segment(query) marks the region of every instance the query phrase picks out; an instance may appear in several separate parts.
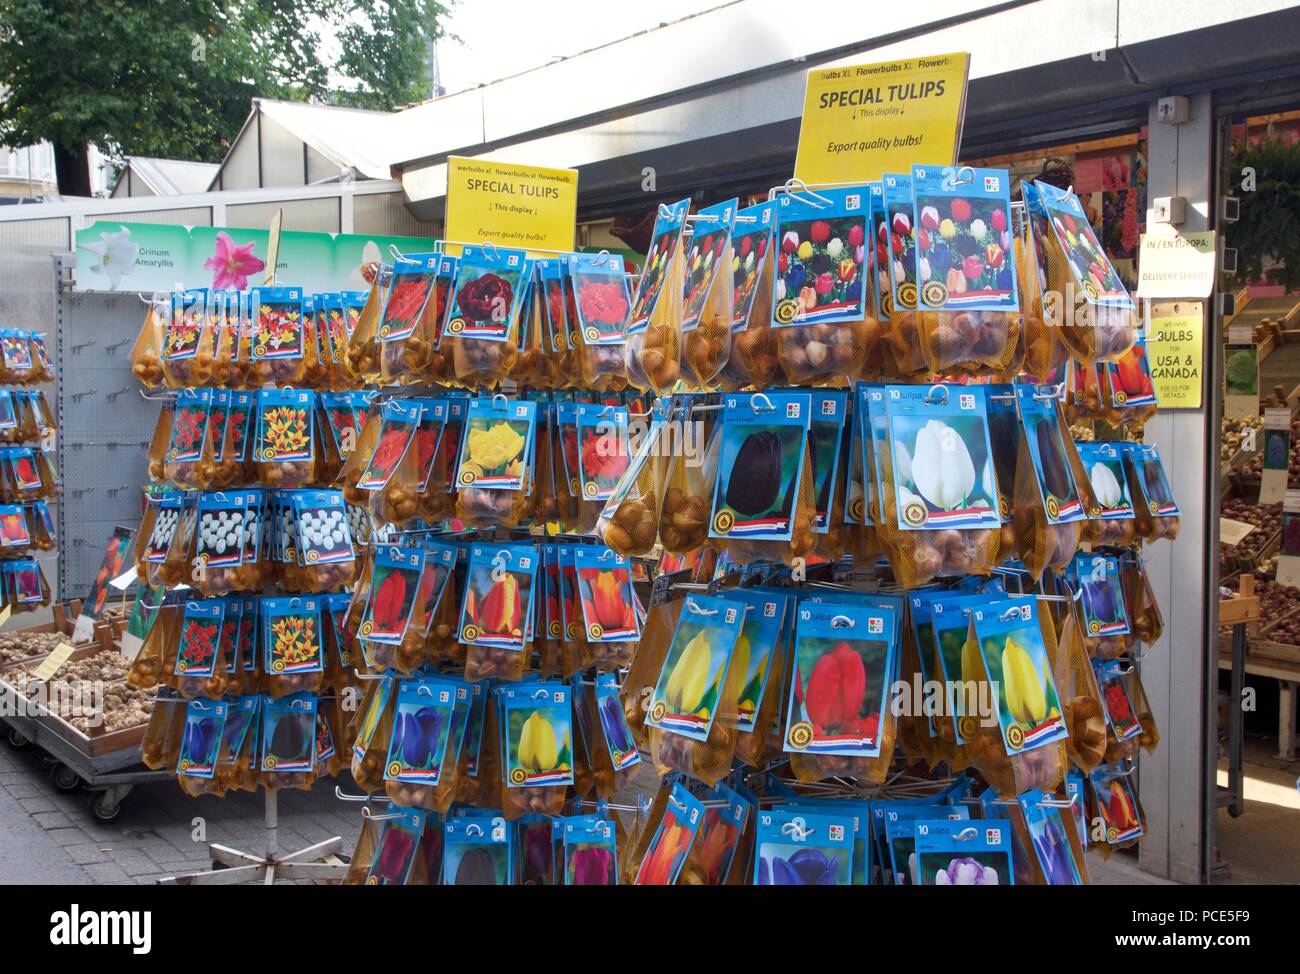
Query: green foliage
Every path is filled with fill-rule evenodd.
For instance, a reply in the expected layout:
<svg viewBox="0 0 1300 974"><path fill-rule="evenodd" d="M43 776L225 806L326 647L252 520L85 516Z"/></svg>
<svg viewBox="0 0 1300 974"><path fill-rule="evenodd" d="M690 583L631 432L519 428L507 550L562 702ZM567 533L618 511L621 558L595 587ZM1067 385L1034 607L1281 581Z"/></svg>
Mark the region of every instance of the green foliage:
<svg viewBox="0 0 1300 974"><path fill-rule="evenodd" d="M46 140L70 150L92 144L108 154L134 154L219 162L248 113L252 97L320 101L388 110L427 95L427 43L443 35L439 21L448 8L435 0L191 0L163 5L151 0L0 0L0 89L7 91L0 105L0 144L22 146Z"/></svg>
<svg viewBox="0 0 1300 974"><path fill-rule="evenodd" d="M1238 142L1233 146L1230 170L1231 193L1240 198L1240 220L1226 226L1227 245L1239 251L1238 277L1241 283L1266 277L1290 290L1300 287L1300 143L1270 133L1255 143ZM1243 170L1253 170L1254 190L1243 186Z"/></svg>

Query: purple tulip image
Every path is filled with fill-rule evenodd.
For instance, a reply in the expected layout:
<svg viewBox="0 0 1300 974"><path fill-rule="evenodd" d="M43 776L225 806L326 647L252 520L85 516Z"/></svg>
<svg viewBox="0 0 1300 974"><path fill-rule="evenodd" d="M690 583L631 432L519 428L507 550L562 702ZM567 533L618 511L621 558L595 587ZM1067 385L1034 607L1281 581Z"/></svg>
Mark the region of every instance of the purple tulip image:
<svg viewBox="0 0 1300 974"><path fill-rule="evenodd" d="M599 715L601 724L610 749L620 754L633 750L634 746L619 697L614 694L601 699Z"/></svg>
<svg viewBox="0 0 1300 974"><path fill-rule="evenodd" d="M570 856L569 864L570 872L570 885L581 886L607 886L614 885L615 873L615 863L613 853L608 847L595 846L576 850Z"/></svg>
<svg viewBox="0 0 1300 974"><path fill-rule="evenodd" d="M774 856L769 860L766 856L760 860L758 881L757 885L836 885L839 861L837 856L829 857L819 849L806 847L785 858Z"/></svg>

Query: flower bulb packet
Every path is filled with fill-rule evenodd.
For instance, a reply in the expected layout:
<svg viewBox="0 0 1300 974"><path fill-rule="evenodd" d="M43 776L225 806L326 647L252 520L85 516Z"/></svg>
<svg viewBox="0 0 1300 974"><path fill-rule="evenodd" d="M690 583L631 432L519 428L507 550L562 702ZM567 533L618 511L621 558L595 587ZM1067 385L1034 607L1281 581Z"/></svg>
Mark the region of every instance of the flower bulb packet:
<svg viewBox="0 0 1300 974"><path fill-rule="evenodd" d="M572 744L573 714L571 691L566 685L529 683L516 687L495 687L503 727L504 773L506 785L511 788L564 786L574 784Z"/></svg>
<svg viewBox="0 0 1300 974"><path fill-rule="evenodd" d="M817 391L811 393L811 427L808 442L812 460L813 484L816 508L813 530L819 534L827 534L830 528L831 512L835 505L837 488L840 478L839 465L847 419L849 393L844 391Z"/></svg>
<svg viewBox="0 0 1300 974"><path fill-rule="evenodd" d="M618 886L618 850L613 822L606 816L592 814L590 815L570 816L560 820L563 830L563 884L573 886Z"/></svg>
<svg viewBox="0 0 1300 974"><path fill-rule="evenodd" d="M209 389L183 389L178 392L167 456L168 463L195 463L201 458L208 439L208 427L214 392Z"/></svg>
<svg viewBox="0 0 1300 974"><path fill-rule="evenodd" d="M297 490L291 494L299 544L296 551L298 564L306 566L335 564L354 560L354 553L344 500L339 490Z"/></svg>
<svg viewBox="0 0 1300 974"><path fill-rule="evenodd" d="M739 200L735 198L723 202L700 208L693 216L689 238L682 245L687 247L685 263L685 277L683 293L682 333L695 330L699 324L715 281L719 279L719 271L733 231Z"/></svg>
<svg viewBox="0 0 1300 974"><path fill-rule="evenodd" d="M280 774L303 774L312 772L315 762L315 729L318 701L315 693L301 692L275 699L263 699L262 707L260 751L261 755L260 770Z"/></svg>
<svg viewBox="0 0 1300 974"><path fill-rule="evenodd" d="M988 602L972 609L970 619L988 680L996 691L999 724L1008 756L1021 753L1065 739L1068 733L1039 625L1037 599L1031 596Z"/></svg>
<svg viewBox="0 0 1300 974"><path fill-rule="evenodd" d="M314 456L313 432L314 428L314 392L309 390L275 389L260 389L257 394L258 411L255 439L254 460L264 464L297 461L310 461Z"/></svg>
<svg viewBox="0 0 1300 974"><path fill-rule="evenodd" d="M1050 386L1014 385L1018 411L1041 500L1049 524L1063 524L1086 519L1087 515L1072 473L1057 410L1057 401Z"/></svg>
<svg viewBox="0 0 1300 974"><path fill-rule="evenodd" d="M870 449L869 433L865 438L863 430L868 418L868 412L865 405L867 390L864 383L857 383L852 391L846 422L850 439L844 488L845 492L844 523L874 526L868 498L875 497L874 486L865 475L865 457Z"/></svg>
<svg viewBox="0 0 1300 974"><path fill-rule="evenodd" d="M10 505L0 505L0 547L9 548L25 548L31 545L31 536L28 526L25 508L20 503Z"/></svg>
<svg viewBox="0 0 1300 974"><path fill-rule="evenodd" d="M631 301L622 255L606 253L593 254L575 253L567 256L572 285L576 295L577 322L582 342L594 346L624 344L623 329ZM557 261L542 261L543 266L540 286L545 294L559 279ZM564 321L561 313L559 324L563 327ZM549 299L545 306L552 307Z"/></svg>
<svg viewBox="0 0 1300 974"><path fill-rule="evenodd" d="M704 806L702 801L691 793L681 781L674 781L669 792L663 815L640 864L633 885L664 886L675 885L704 819Z"/></svg>
<svg viewBox="0 0 1300 974"><path fill-rule="evenodd" d="M473 399L469 401L464 439L459 460L456 483L463 487L517 491L525 490L527 459L531 456L537 418L537 402L512 400L499 396L492 399Z"/></svg>
<svg viewBox="0 0 1300 974"><path fill-rule="evenodd" d="M1136 407L1157 405L1157 398L1151 374L1146 336L1139 336L1131 347L1115 360L1100 363L1105 382L1110 391L1110 404L1117 409L1132 409Z"/></svg>
<svg viewBox="0 0 1300 974"><path fill-rule="evenodd" d="M979 819L962 820L926 819L915 823L915 846L918 886L979 886L1014 885L1014 870L1012 864L1012 843L1009 823L1001 820Z"/></svg>
<svg viewBox="0 0 1300 974"><path fill-rule="evenodd" d="M1134 472L1140 478L1139 484L1146 502L1147 511L1154 517L1176 517L1181 513L1174 498L1171 486L1157 447L1153 444L1125 443L1127 456Z"/></svg>
<svg viewBox="0 0 1300 974"><path fill-rule="evenodd" d="M426 556L423 548L386 545L377 549L374 557L371 581L371 593L365 619L358 634L367 641L391 645L401 645L410 621Z"/></svg>
<svg viewBox="0 0 1300 974"><path fill-rule="evenodd" d="M850 817L773 809L758 812L753 885L759 886L845 886L852 885L854 827Z"/></svg>
<svg viewBox="0 0 1300 974"><path fill-rule="evenodd" d="M811 396L807 393L775 393L727 394L724 399L722 436L708 537L712 538L789 541L792 537L811 419Z"/></svg>
<svg viewBox="0 0 1300 974"><path fill-rule="evenodd" d="M221 735L218 756L218 765L230 765L235 763L244 749L250 735L256 733L255 729L261 698L256 693L225 699L227 708Z"/></svg>
<svg viewBox="0 0 1300 974"><path fill-rule="evenodd" d="M509 886L515 870L514 836L515 830L500 816L463 816L448 819L444 826L444 849L442 883L446 886Z"/></svg>
<svg viewBox="0 0 1300 974"><path fill-rule="evenodd" d="M390 803L384 818L372 861L365 879L365 886L408 885L414 866L429 813L424 809L406 808Z"/></svg>
<svg viewBox="0 0 1300 974"><path fill-rule="evenodd" d="M969 819L968 809L964 805L942 806L934 804L898 805L887 808L884 815L884 833L888 856L887 862L891 880L890 885L906 886L918 885L918 865L916 849L918 824L924 821L938 820L965 821Z"/></svg>
<svg viewBox="0 0 1300 974"><path fill-rule="evenodd" d="M196 541L196 565L209 569L237 566L244 561L248 499L243 491L229 492L201 493L197 497L198 529Z"/></svg>
<svg viewBox="0 0 1300 974"><path fill-rule="evenodd" d="M581 496L586 501L607 501L613 494L629 464L628 409L624 406L576 403L576 421L578 441L578 480L581 486Z"/></svg>
<svg viewBox="0 0 1300 974"><path fill-rule="evenodd" d="M1075 285L1090 303L1133 311L1133 300L1092 229L1081 202L1075 193L1035 180L1032 184L1037 199L1036 208L1041 207L1051 231L1051 239L1064 257Z"/></svg>
<svg viewBox="0 0 1300 974"><path fill-rule="evenodd" d="M206 288L172 292L171 298L171 312L164 325L162 358L166 361L194 358L198 352L205 322Z"/></svg>
<svg viewBox="0 0 1300 974"><path fill-rule="evenodd" d="M821 799L797 797L783 802L780 810L791 812L808 812L848 819L852 825L852 841L853 855L851 875L853 885L871 885L874 874L872 856L874 845L871 833L871 802L840 799Z"/></svg>
<svg viewBox="0 0 1300 974"><path fill-rule="evenodd" d="M33 361L30 338L31 333L27 329L0 329L0 360L6 372L10 374L6 381L21 383L29 381L29 376L33 369Z"/></svg>
<svg viewBox="0 0 1300 974"><path fill-rule="evenodd" d="M642 273L624 331L625 336L645 331L662 293L667 272L682 246L682 238L690 203L689 199L667 206L661 205L654 225L652 242L643 265Z"/></svg>
<svg viewBox="0 0 1300 974"><path fill-rule="evenodd" d="M1095 805L1105 827L1106 842L1113 846L1127 843L1142 836L1144 832L1142 817L1127 773L1111 765L1101 765L1090 773L1089 780Z"/></svg>
<svg viewBox="0 0 1300 974"><path fill-rule="evenodd" d="M1141 734L1143 728L1127 688L1123 666L1118 659L1094 663L1094 668L1108 723L1118 741L1122 742Z"/></svg>
<svg viewBox="0 0 1300 974"><path fill-rule="evenodd" d="M807 603L797 607L793 661L794 673L788 703L783 749L790 753L873 758L880 754L880 728L897 650L893 610L849 603Z"/></svg>
<svg viewBox="0 0 1300 974"><path fill-rule="evenodd" d="M776 206L775 202L769 201L736 210L731 238L733 257L733 279L734 283L732 328L734 332L746 331L757 292L763 264L769 247L773 246Z"/></svg>
<svg viewBox="0 0 1300 974"><path fill-rule="evenodd" d="M1076 447L1087 471L1094 495L1098 502L1097 507L1087 513L1090 517L1103 520L1122 519L1134 519L1134 510L1123 465L1126 444L1102 441L1076 441Z"/></svg>
<svg viewBox="0 0 1300 974"><path fill-rule="evenodd" d="M270 677L322 672L324 665L321 638L321 600L315 597L282 596L262 598L259 611L261 621L265 671Z"/></svg>
<svg viewBox="0 0 1300 974"><path fill-rule="evenodd" d="M187 601L184 607L174 672L176 676L195 677L212 676L219 661L219 640L225 604L221 598L201 601Z"/></svg>
<svg viewBox="0 0 1300 974"><path fill-rule="evenodd" d="M868 198L865 186L820 189L814 194L788 193L777 197L775 237L779 244L773 298L773 327L863 321L867 313L864 298L865 268L857 249L865 237L868 214Z"/></svg>
<svg viewBox="0 0 1300 974"><path fill-rule="evenodd" d="M1079 552L1065 573L1073 591L1080 591L1086 632L1092 637L1125 635L1131 631L1121 582L1119 562L1116 556Z"/></svg>
<svg viewBox="0 0 1300 974"><path fill-rule="evenodd" d="M1032 789L1018 796L1017 800L1023 813L1034 854L1048 886L1071 886L1086 885L1075 859L1070 836L1075 827L1072 812L1055 806L1056 796L1041 789Z"/></svg>
<svg viewBox="0 0 1300 974"><path fill-rule="evenodd" d="M421 404L408 400L389 399L380 406L380 420L381 424L378 441L369 462L357 481L357 489L374 491L384 488L400 466L414 440L421 413Z"/></svg>
<svg viewBox="0 0 1300 974"><path fill-rule="evenodd" d="M381 312L376 337L380 343L402 341L411 337L417 329L433 291L434 280L441 264L441 254L414 255L396 260L393 265L391 283Z"/></svg>
<svg viewBox="0 0 1300 974"><path fill-rule="evenodd" d="M620 688L614 674L603 673L597 674L593 689L601 739L609 754L614 772L619 772L640 763L640 754L627 722L619 692Z"/></svg>
<svg viewBox="0 0 1300 974"><path fill-rule="evenodd" d="M465 245L460 255L452 298L447 307L444 333L453 337L471 338L504 342L509 338L524 302L527 285L532 273L532 260L524 251L487 246Z"/></svg>
<svg viewBox="0 0 1300 974"><path fill-rule="evenodd" d="M341 460L346 460L356 447L369 405L369 393L361 391L322 392L317 395L326 427L329 431L336 451Z"/></svg>
<svg viewBox="0 0 1300 974"><path fill-rule="evenodd" d="M740 690L736 727L737 733L749 733L755 730L759 706L765 697L773 669L772 664L779 642L788 636L794 598L786 592L750 589L727 589L724 594L726 599L748 605L742 630L734 648L732 665L738 674Z"/></svg>
<svg viewBox="0 0 1300 974"><path fill-rule="evenodd" d="M640 637L640 626L632 584L629 559L606 547L582 545L574 548L574 562L577 573L578 588L587 639L592 642L618 642L637 641Z"/></svg>
<svg viewBox="0 0 1300 974"><path fill-rule="evenodd" d="M459 640L462 644L522 650L526 643L525 634L533 609L533 597L538 559L533 545L475 545L470 547L465 593L460 615Z"/></svg>
<svg viewBox="0 0 1300 974"><path fill-rule="evenodd" d="M431 679L408 679L399 681L393 728L383 777L385 781L408 782L435 787L439 782L450 737L456 700L456 686L450 683Z"/></svg>
<svg viewBox="0 0 1300 974"><path fill-rule="evenodd" d="M916 241L913 231L914 209L912 175L887 173L882 176L884 223L887 238L885 243L889 281L889 292L885 300L891 313L895 310L903 311L916 309L918 304Z"/></svg>
<svg viewBox="0 0 1300 974"><path fill-rule="evenodd" d="M913 205L912 222L916 264L915 283L921 309L940 311L967 310L1017 312L1019 303L1010 233L1010 175L1005 170L964 167L912 166L911 178Z"/></svg>
<svg viewBox="0 0 1300 974"><path fill-rule="evenodd" d="M708 740L747 610L745 603L712 596L691 595L686 598L667 654L649 703L645 724L698 741Z"/></svg>
<svg viewBox="0 0 1300 974"><path fill-rule="evenodd" d="M232 677L241 672L240 643L239 637L242 621L244 597L236 595L222 598L223 607L221 628L218 643L218 657L223 660L226 674Z"/></svg>
<svg viewBox="0 0 1300 974"><path fill-rule="evenodd" d="M177 775L207 779L214 778L229 706L225 700L190 700L185 706L184 725L176 768Z"/></svg>
<svg viewBox="0 0 1300 974"><path fill-rule="evenodd" d="M302 287L255 287L250 294L254 328L251 358L255 363L280 359L301 359L304 354L304 295ZM268 374L264 378L286 381L289 376Z"/></svg>
<svg viewBox="0 0 1300 974"><path fill-rule="evenodd" d="M982 386L889 386L885 388L889 436L894 448L894 484L897 500L897 525L900 530L931 530L947 528L1000 529L999 491L988 431L986 391Z"/></svg>
<svg viewBox="0 0 1300 974"><path fill-rule="evenodd" d="M1076 768L1072 768L1067 772L1063 786L1066 799L1071 801L1070 816L1075 826L1080 848L1086 852L1090 841L1086 807L1086 793L1087 779L1083 772Z"/></svg>

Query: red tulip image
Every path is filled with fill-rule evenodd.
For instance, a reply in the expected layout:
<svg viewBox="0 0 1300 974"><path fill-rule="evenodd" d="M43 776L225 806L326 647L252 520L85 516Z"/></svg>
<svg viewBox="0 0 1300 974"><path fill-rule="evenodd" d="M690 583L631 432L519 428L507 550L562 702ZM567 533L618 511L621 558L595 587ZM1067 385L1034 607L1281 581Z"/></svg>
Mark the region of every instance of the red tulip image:
<svg viewBox="0 0 1300 974"><path fill-rule="evenodd" d="M408 322L419 313L429 292L430 282L417 276L403 276L393 287L387 307L386 318L393 321Z"/></svg>
<svg viewBox="0 0 1300 974"><path fill-rule="evenodd" d="M501 580L494 581L488 593L483 599L477 622L483 631L490 634L516 634L520 628L521 606L518 582L514 575L507 573Z"/></svg>
<svg viewBox="0 0 1300 974"><path fill-rule="evenodd" d="M706 829L697 853L698 864L706 874L708 885L720 885L723 879L722 868L727 853L734 844L738 836L738 830L736 826L718 816L710 815Z"/></svg>
<svg viewBox="0 0 1300 974"><path fill-rule="evenodd" d="M371 598L371 613L374 627L381 632L393 632L403 620L406 596L406 581L403 573L399 571L390 571L377 586Z"/></svg>
<svg viewBox="0 0 1300 974"><path fill-rule="evenodd" d="M788 255L783 252L779 255L777 263L778 271L780 274L784 274L788 267Z"/></svg>
<svg viewBox="0 0 1300 974"><path fill-rule="evenodd" d="M833 287L833 279L830 273L822 273L815 278L814 287L817 294L823 296L828 295L831 291Z"/></svg>
<svg viewBox="0 0 1300 974"><path fill-rule="evenodd" d="M923 228L918 228L916 233L917 245L920 250L928 250L930 245L929 233Z"/></svg>
<svg viewBox="0 0 1300 974"><path fill-rule="evenodd" d="M617 282L585 281L578 287L578 302L584 320L605 325L621 324L627 314L628 303L621 284Z"/></svg>
<svg viewBox="0 0 1300 974"><path fill-rule="evenodd" d="M856 247L862 245L864 241L864 230L862 225L858 224L854 224L848 231L848 242L851 247Z"/></svg>
<svg viewBox="0 0 1300 974"><path fill-rule="evenodd" d="M972 212L969 202L963 199L952 199L951 208L951 215L953 220L959 222L965 222L971 219Z"/></svg>
<svg viewBox="0 0 1300 974"><path fill-rule="evenodd" d="M896 233L892 235L891 240L893 254L896 256L902 256L906 250L906 238Z"/></svg>
<svg viewBox="0 0 1300 974"><path fill-rule="evenodd" d="M371 468L381 476L385 476L396 467L407 447L410 438L411 432L409 427L403 426L385 431L382 435L371 459Z"/></svg>
<svg viewBox="0 0 1300 974"><path fill-rule="evenodd" d="M990 221L992 228L996 231L1001 232L1007 229L1007 222L1005 212L1001 209L995 209L990 216Z"/></svg>
<svg viewBox="0 0 1300 974"><path fill-rule="evenodd" d="M892 218L892 229L894 234L906 237L910 237L912 228L910 216L904 213L895 213Z"/></svg>
<svg viewBox="0 0 1300 974"><path fill-rule="evenodd" d="M1127 695L1120 684L1112 681L1106 685L1104 691L1107 708L1113 723L1123 726L1134 719Z"/></svg>
<svg viewBox="0 0 1300 974"><path fill-rule="evenodd" d="M624 471L630 462L626 452L621 449L619 439L616 435L604 436L589 431L584 437L582 448L582 462L583 470L596 477L609 480L616 480Z"/></svg>
<svg viewBox="0 0 1300 974"><path fill-rule="evenodd" d="M1108 815L1112 826L1123 832L1128 830L1140 823L1136 810L1127 791L1119 780L1112 780L1109 785L1110 793L1108 804Z"/></svg>
<svg viewBox="0 0 1300 974"><path fill-rule="evenodd" d="M811 224L809 232L810 238L813 244L818 245L825 244L830 238L830 225L824 221L815 221Z"/></svg>
<svg viewBox="0 0 1300 974"><path fill-rule="evenodd" d="M0 534L7 544L24 543L29 539L25 519L21 514L6 514L0 518Z"/></svg>
<svg viewBox="0 0 1300 974"><path fill-rule="evenodd" d="M819 658L808 678L805 693L805 708L819 736L849 729L857 721L867 689L867 680L862 658L846 643L841 642L830 652Z"/></svg>
<svg viewBox="0 0 1300 974"><path fill-rule="evenodd" d="M746 236L741 238L739 249L739 256L742 258L746 257L750 252L752 248L752 237Z"/></svg>
<svg viewBox="0 0 1300 974"><path fill-rule="evenodd" d="M983 266L978 257L974 255L970 255L964 259L962 267L965 277L972 281L978 280L983 274Z"/></svg>
<svg viewBox="0 0 1300 974"><path fill-rule="evenodd" d="M758 240L756 248L756 256L761 259L765 254L766 246L768 238L765 236L761 236Z"/></svg>

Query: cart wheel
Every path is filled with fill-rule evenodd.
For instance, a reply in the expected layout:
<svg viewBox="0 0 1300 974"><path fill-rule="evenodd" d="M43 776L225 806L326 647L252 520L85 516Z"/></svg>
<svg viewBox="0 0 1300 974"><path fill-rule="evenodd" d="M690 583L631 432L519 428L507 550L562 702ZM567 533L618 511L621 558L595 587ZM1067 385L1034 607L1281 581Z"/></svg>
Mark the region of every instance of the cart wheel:
<svg viewBox="0 0 1300 974"><path fill-rule="evenodd" d="M30 745L30 740L14 727L8 727L6 734L6 738L10 746L16 749L21 749Z"/></svg>
<svg viewBox="0 0 1300 974"><path fill-rule="evenodd" d="M122 800L112 801L107 791L92 793L89 805L90 813L98 824L108 824L119 818L122 812Z"/></svg>
<svg viewBox="0 0 1300 974"><path fill-rule="evenodd" d="M50 778L52 786L60 793L70 793L76 791L81 786L81 780L75 771L65 765L57 763L50 768Z"/></svg>

